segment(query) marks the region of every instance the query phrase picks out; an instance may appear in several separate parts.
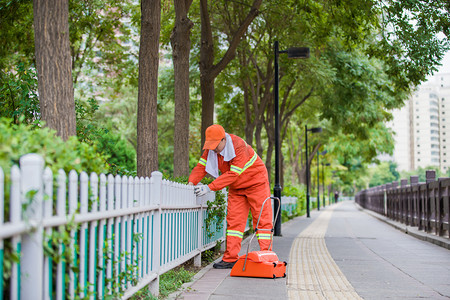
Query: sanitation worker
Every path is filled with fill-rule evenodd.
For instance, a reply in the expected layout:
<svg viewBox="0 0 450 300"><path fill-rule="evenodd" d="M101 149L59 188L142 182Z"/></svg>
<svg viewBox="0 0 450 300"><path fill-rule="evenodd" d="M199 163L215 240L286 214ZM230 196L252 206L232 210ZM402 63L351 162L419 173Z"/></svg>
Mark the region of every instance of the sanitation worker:
<svg viewBox="0 0 450 300"><path fill-rule="evenodd" d="M197 185L207 173L216 178L210 185L201 185L195 186L194 190L197 196L203 195L210 191L217 191L229 186L228 195L226 243L226 249L222 261L212 266L218 269L225 269L232 268L237 260L248 216L249 210L252 212L253 225L255 229L263 202L270 194L270 189L267 170L262 160L252 148L241 138L235 135L226 133L222 126L216 124L207 128L205 133L206 137L203 149L205 150L198 163L189 176L189 185ZM271 238L272 220L272 209L270 201L267 201L262 212L256 234L261 250L268 250Z"/></svg>

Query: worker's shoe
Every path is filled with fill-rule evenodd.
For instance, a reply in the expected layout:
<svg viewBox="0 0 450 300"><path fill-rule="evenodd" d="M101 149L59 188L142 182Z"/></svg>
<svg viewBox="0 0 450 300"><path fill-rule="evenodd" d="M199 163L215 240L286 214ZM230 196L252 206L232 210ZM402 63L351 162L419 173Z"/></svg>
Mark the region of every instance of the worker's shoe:
<svg viewBox="0 0 450 300"><path fill-rule="evenodd" d="M233 262L226 262L222 260L219 262L214 264L213 267L213 268L220 269L229 269L233 268L233 267L236 262L237 261Z"/></svg>

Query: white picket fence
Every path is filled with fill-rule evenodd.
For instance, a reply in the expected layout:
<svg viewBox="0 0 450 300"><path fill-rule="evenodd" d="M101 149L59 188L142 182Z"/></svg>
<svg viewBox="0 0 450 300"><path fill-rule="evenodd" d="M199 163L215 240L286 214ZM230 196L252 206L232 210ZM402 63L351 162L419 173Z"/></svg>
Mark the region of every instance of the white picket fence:
<svg viewBox="0 0 450 300"><path fill-rule="evenodd" d="M194 257L196 264L200 264L200 252L215 246L217 240L224 240L225 224L213 224L209 230L215 234L209 238L203 225L206 217L205 201L214 199L214 192L197 199L193 192L193 187L164 180L160 172L153 172L150 178L104 175L70 172L68 176L61 169L55 177L49 168L44 168L43 158L35 154L27 154L20 159L20 167L12 166L9 186L4 186L4 172L0 167L0 300L4 299L72 299L76 297L91 299L103 298L109 294L123 294L124 300L148 284L153 295L157 295L160 275ZM9 193L9 216L4 216L4 193ZM4 262L15 254L16 258L8 271ZM9 283L1 280L5 272L10 273Z"/></svg>

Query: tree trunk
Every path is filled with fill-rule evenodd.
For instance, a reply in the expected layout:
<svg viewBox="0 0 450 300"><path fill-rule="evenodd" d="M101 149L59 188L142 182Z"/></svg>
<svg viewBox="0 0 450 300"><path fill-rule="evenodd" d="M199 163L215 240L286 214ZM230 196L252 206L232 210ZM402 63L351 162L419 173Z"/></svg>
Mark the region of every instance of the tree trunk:
<svg viewBox="0 0 450 300"><path fill-rule="evenodd" d="M200 57L199 67L200 69L200 80L202 100L202 109L201 132L201 145L203 145L205 140L205 131L207 127L213 124L214 106L214 79L210 74L211 70L213 67L214 55L212 31L208 8L208 0L200 0L201 26L201 34Z"/></svg>
<svg viewBox="0 0 450 300"><path fill-rule="evenodd" d="M220 73L229 63L235 56L237 47L252 21L258 15L262 0L254 0L251 8L246 17L241 23L236 31L232 33L232 37L229 38L230 43L228 48L221 60L216 64L214 66L214 44L207 0L200 0L201 26L200 67L200 78L202 101L202 111L201 134L202 138L201 142L203 146L205 135L205 131L207 127L213 124L214 114L214 83L215 79Z"/></svg>
<svg viewBox="0 0 450 300"><path fill-rule="evenodd" d="M191 20L187 16L192 0L180 0L174 2L176 18L175 25L170 38L173 54L174 76L174 100L175 104L174 119L174 176L176 177L189 175L189 117L190 113L189 108L189 72L190 36L190 31L193 25Z"/></svg>
<svg viewBox="0 0 450 300"><path fill-rule="evenodd" d="M56 130L57 135L61 136L63 140L67 140L69 136L76 135L76 124L75 109L69 38L68 11L68 1L46 0L34 0L33 4L34 8L34 21L35 43L36 63L38 78L38 87L41 117L46 123L49 128Z"/></svg>
<svg viewBox="0 0 450 300"><path fill-rule="evenodd" d="M158 144L157 121L157 96L158 78L159 56L160 21L161 13L161 4L160 0L141 0L141 35L139 55L139 75L137 133L137 176L150 176L152 171L158 170Z"/></svg>

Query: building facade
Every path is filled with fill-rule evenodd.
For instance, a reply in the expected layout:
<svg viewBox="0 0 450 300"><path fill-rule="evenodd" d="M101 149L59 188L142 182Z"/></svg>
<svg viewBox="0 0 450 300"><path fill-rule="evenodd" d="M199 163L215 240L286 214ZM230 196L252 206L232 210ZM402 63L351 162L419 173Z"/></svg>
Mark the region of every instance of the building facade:
<svg viewBox="0 0 450 300"><path fill-rule="evenodd" d="M399 170L411 171L420 167L425 168L431 166L438 166L442 172L447 172L450 168L450 73L437 73L419 87L401 109L393 111L394 120L387 125L392 128L395 133L395 150L392 158L397 164Z"/></svg>

